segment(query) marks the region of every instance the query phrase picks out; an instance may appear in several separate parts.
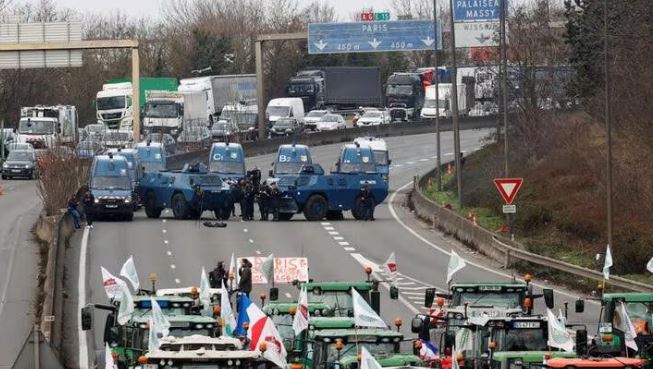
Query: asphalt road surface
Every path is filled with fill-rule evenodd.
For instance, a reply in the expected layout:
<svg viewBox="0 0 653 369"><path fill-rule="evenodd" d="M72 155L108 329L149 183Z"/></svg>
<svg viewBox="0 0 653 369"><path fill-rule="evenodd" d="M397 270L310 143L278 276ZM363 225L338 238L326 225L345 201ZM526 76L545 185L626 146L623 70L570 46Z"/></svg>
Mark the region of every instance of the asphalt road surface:
<svg viewBox="0 0 653 369"><path fill-rule="evenodd" d="M32 235L30 231L37 220L42 204L36 190L35 181L21 180L2 180L0 184L3 188L4 194L0 195L0 330L8 335L0 346L0 368L11 368L28 336L34 323L33 307L35 290L37 286L38 245L32 241Z"/></svg>
<svg viewBox="0 0 653 369"><path fill-rule="evenodd" d="M458 243L427 227L416 219L402 204L404 196L400 191L408 187L414 175L422 174L434 167L436 151L434 134L387 138L392 161L390 183L393 192L383 204L377 207L375 222L355 221L348 212L342 221L307 222L300 215L287 222L272 222L229 220L227 228L206 228L197 221L179 221L172 219L171 211L164 213L160 219L148 219L141 210L131 222L97 222L88 239L86 265L81 268L80 291L86 302L105 303L109 302L102 287L100 265L117 275L124 261L133 254L142 285L149 285L147 277L151 271L158 274L157 288L199 286L201 266L210 271L220 259L228 262L233 251L238 256L266 256L272 253L277 257L303 256L308 258L310 277L316 280L360 280L365 277L362 268L383 263L391 252L395 251L400 275L400 300L391 301L386 292L382 296L382 316L390 325L397 316L405 322L402 331L409 336L410 319L418 312L423 312L423 290L430 285L445 290L448 252L456 248L469 265L455 276L457 281L506 281L512 278L510 271L499 271L498 266L467 250ZM103 350L102 333L104 326L104 315L96 310L94 334L80 334L80 341L88 341L89 360L93 361L94 350ZM491 131L487 130L461 131L461 149L468 153L479 149ZM312 148L313 159L328 170L337 159L341 144ZM442 158L445 162L453 159L452 132L442 133ZM273 159L273 154L248 159L248 169L257 165L265 175ZM298 291L293 285L280 286L280 300L296 299ZM562 307L562 301L573 301L573 295L560 290L556 295L557 305ZM599 308L590 304L584 316L596 320ZM255 285L252 297L266 291L267 286ZM537 311L542 311L543 301L536 300ZM571 314L570 321L582 320ZM214 217L207 212L204 217ZM83 353L80 360L87 359Z"/></svg>

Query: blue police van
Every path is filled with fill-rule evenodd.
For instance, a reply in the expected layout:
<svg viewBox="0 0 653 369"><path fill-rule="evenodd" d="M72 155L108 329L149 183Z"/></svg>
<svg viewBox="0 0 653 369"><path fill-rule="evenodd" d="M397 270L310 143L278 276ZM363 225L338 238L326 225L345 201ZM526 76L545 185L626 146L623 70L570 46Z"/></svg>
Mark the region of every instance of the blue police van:
<svg viewBox="0 0 653 369"><path fill-rule="evenodd" d="M209 172L218 174L223 180L227 180L237 181L245 177L246 173L245 162L245 155L241 144L219 142L212 145L209 155L208 168Z"/></svg>
<svg viewBox="0 0 653 369"><path fill-rule="evenodd" d="M167 164L165 148L160 142L140 142L135 146L138 153L142 169L145 172L155 172L167 169Z"/></svg>
<svg viewBox="0 0 653 369"><path fill-rule="evenodd" d="M97 216L106 215L117 216L130 221L133 219L134 209L134 204L133 193L134 189L132 179L129 173L129 163L125 157L111 154L95 156L91 168L89 188L94 197L94 202L93 211Z"/></svg>

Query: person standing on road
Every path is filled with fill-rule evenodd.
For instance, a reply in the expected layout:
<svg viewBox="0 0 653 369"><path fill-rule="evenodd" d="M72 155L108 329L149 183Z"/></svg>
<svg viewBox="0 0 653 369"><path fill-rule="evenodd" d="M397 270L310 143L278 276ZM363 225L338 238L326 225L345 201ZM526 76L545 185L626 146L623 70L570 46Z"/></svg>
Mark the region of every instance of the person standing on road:
<svg viewBox="0 0 653 369"><path fill-rule="evenodd" d="M223 284L224 282L224 286L227 286L227 276L228 278L227 272L224 266L224 262L220 260L217 264L216 268L209 273L209 282L212 288L221 288L221 280Z"/></svg>
<svg viewBox="0 0 653 369"><path fill-rule="evenodd" d="M252 289L252 265L247 258L243 258L241 262L241 266L239 270L240 282L239 280L238 290L242 293L246 294L248 298Z"/></svg>
<svg viewBox="0 0 653 369"><path fill-rule="evenodd" d="M87 190L83 198L83 208L86 221L87 225L87 227L92 228L93 228L93 215L94 197L90 190Z"/></svg>
<svg viewBox="0 0 653 369"><path fill-rule="evenodd" d="M72 216L74 223L75 229L79 229L81 228L80 223L80 218L81 216L78 209L78 203L75 197L75 195L72 195L68 202L68 213Z"/></svg>
<svg viewBox="0 0 653 369"><path fill-rule="evenodd" d="M269 212L271 212L273 216L273 221L279 221L279 214L280 200L281 194L278 187L277 183L272 183L270 189L270 198L269 202L270 206Z"/></svg>
<svg viewBox="0 0 653 369"><path fill-rule="evenodd" d="M361 190L361 194L363 213L363 219L373 221L375 220L374 216L375 200L369 184L365 184Z"/></svg>
<svg viewBox="0 0 653 369"><path fill-rule="evenodd" d="M247 181L244 196L245 200L245 207L244 220L254 220L254 207L255 195L254 188L251 182Z"/></svg>
<svg viewBox="0 0 653 369"><path fill-rule="evenodd" d="M260 187L258 194L258 205L260 213L260 220L267 221L269 217L270 203L270 187L266 183L262 183Z"/></svg>

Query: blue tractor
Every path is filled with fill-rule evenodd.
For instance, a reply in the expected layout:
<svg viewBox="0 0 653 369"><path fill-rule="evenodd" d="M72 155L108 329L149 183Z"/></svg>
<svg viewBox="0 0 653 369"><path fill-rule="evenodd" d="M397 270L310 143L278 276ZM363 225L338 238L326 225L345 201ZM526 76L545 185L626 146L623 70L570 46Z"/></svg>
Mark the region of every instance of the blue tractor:
<svg viewBox="0 0 653 369"><path fill-rule="evenodd" d="M137 192L144 202L146 216L150 218L158 218L164 208L171 208L175 219L199 219L204 211L213 211L217 219L224 219L224 214L229 214L234 202L229 185L221 179L219 174L209 172L204 164L199 163L192 165L186 164L181 171L170 171L146 172L138 187Z"/></svg>
<svg viewBox="0 0 653 369"><path fill-rule="evenodd" d="M218 174L223 180L236 182L245 177L246 173L245 166L245 157L243 147L239 144L219 142L212 145L209 156L209 172Z"/></svg>
<svg viewBox="0 0 653 369"><path fill-rule="evenodd" d="M369 186L376 203L381 203L388 195L388 184L377 170L374 154L371 147L349 144L344 146L334 171L329 174L325 174L323 168L318 164L304 164L299 172L294 176L281 177L277 183L282 194L279 200L279 217L283 220L290 220L295 213L303 213L307 220L314 221L325 219L338 220L343 218L343 211L351 211L354 218L359 219L363 218L361 192L362 186Z"/></svg>

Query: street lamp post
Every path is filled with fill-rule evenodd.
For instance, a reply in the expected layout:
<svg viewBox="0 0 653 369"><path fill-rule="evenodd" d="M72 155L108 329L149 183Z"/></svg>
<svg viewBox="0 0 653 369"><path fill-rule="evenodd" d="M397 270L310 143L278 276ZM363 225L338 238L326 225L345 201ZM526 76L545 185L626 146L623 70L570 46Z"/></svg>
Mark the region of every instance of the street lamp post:
<svg viewBox="0 0 653 369"><path fill-rule="evenodd" d="M439 33L438 35L437 12L437 0L433 0L434 35L435 45L433 52L434 68L434 81L436 109L435 110L436 136L437 141L436 146L437 155L436 162L436 183L437 191L442 191L441 154L441 137L440 133L439 104L439 92L438 47Z"/></svg>
<svg viewBox="0 0 653 369"><path fill-rule="evenodd" d="M608 246L612 247L613 237L613 219L612 188L613 184L612 161L612 140L611 117L610 100L611 102L611 87L608 49L609 45L608 36L608 0L604 0L604 57L605 91L605 121L607 148L607 182L606 186L607 214L607 240Z"/></svg>
<svg viewBox="0 0 653 369"><path fill-rule="evenodd" d="M450 0L450 21L451 43L450 49L452 60L451 80L452 90L452 117L454 136L454 158L458 200L460 209L462 209L464 203L462 189L462 172L460 152L460 136L458 99L456 53L454 18L454 5L453 0Z"/></svg>

